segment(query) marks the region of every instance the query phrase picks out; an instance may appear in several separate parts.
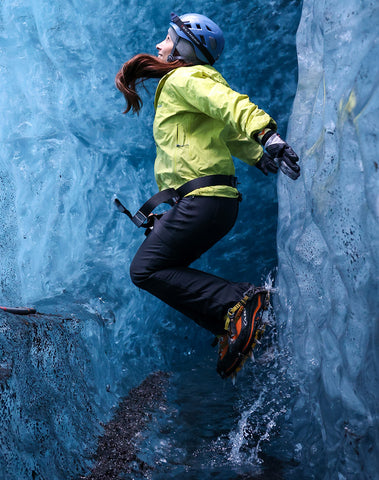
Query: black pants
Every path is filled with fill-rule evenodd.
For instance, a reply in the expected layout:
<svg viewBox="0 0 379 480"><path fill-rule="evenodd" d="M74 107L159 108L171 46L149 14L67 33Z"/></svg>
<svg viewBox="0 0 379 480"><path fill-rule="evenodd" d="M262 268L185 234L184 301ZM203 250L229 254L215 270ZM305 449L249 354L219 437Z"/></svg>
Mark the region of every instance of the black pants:
<svg viewBox="0 0 379 480"><path fill-rule="evenodd" d="M224 332L224 317L229 307L238 302L249 287L250 283L235 283L213 275L188 267L191 263L197 259L225 235L234 225L238 212L238 199L215 197L192 196L184 198L155 222L154 228L138 250L131 264L130 271L133 284L149 292L216 335Z"/></svg>

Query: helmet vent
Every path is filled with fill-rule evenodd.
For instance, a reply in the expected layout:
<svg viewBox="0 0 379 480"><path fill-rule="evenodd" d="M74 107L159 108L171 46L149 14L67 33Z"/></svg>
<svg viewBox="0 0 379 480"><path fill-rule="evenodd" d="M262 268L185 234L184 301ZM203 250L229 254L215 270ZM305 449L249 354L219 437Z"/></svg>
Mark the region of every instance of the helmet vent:
<svg viewBox="0 0 379 480"><path fill-rule="evenodd" d="M207 25L205 25L208 31L212 31L212 29Z"/></svg>
<svg viewBox="0 0 379 480"><path fill-rule="evenodd" d="M201 28L200 24L196 24L197 29L201 29Z"/></svg>

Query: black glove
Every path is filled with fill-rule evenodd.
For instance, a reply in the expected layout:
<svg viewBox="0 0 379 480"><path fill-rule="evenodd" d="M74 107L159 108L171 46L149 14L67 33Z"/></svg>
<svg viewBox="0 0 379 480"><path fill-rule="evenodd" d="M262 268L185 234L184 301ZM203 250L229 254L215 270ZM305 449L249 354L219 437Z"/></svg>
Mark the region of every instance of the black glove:
<svg viewBox="0 0 379 480"><path fill-rule="evenodd" d="M269 155L265 152L264 152L261 158L255 165L255 166L267 176L269 172L272 173L276 174L278 171L278 164L277 160Z"/></svg>
<svg viewBox="0 0 379 480"><path fill-rule="evenodd" d="M297 163L299 159L297 155L293 150L278 134L271 130L269 130L263 137L261 142L267 152L278 164L281 171L291 179L296 180L300 175L300 167Z"/></svg>

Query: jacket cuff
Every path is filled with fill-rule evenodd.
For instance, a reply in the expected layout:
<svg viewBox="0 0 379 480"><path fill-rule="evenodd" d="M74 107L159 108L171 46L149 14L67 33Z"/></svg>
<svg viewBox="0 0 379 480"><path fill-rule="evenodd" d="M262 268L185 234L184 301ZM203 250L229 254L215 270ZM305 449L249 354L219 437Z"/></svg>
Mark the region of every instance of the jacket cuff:
<svg viewBox="0 0 379 480"><path fill-rule="evenodd" d="M261 131L253 135L254 139L260 144L264 146L267 140L275 133L276 133L277 127L276 122L272 119L271 119L268 125Z"/></svg>

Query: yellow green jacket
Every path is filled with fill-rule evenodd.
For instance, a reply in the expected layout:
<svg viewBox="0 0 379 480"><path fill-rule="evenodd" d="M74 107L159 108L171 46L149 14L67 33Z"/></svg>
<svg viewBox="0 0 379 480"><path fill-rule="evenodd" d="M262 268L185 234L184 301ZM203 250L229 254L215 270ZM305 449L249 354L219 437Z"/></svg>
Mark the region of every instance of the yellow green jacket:
<svg viewBox="0 0 379 480"><path fill-rule="evenodd" d="M177 68L166 75L159 82L155 97L155 116L153 129L157 152L154 170L159 190L171 187L177 188L188 181L201 176L217 174L234 175L235 171L232 155L251 165L255 164L262 155L262 147L254 140L253 135L267 126L276 127L274 120L266 113L250 101L247 95L243 95L232 90L219 72L208 64ZM237 197L237 189L225 186L201 188L191 193L195 195Z"/></svg>

